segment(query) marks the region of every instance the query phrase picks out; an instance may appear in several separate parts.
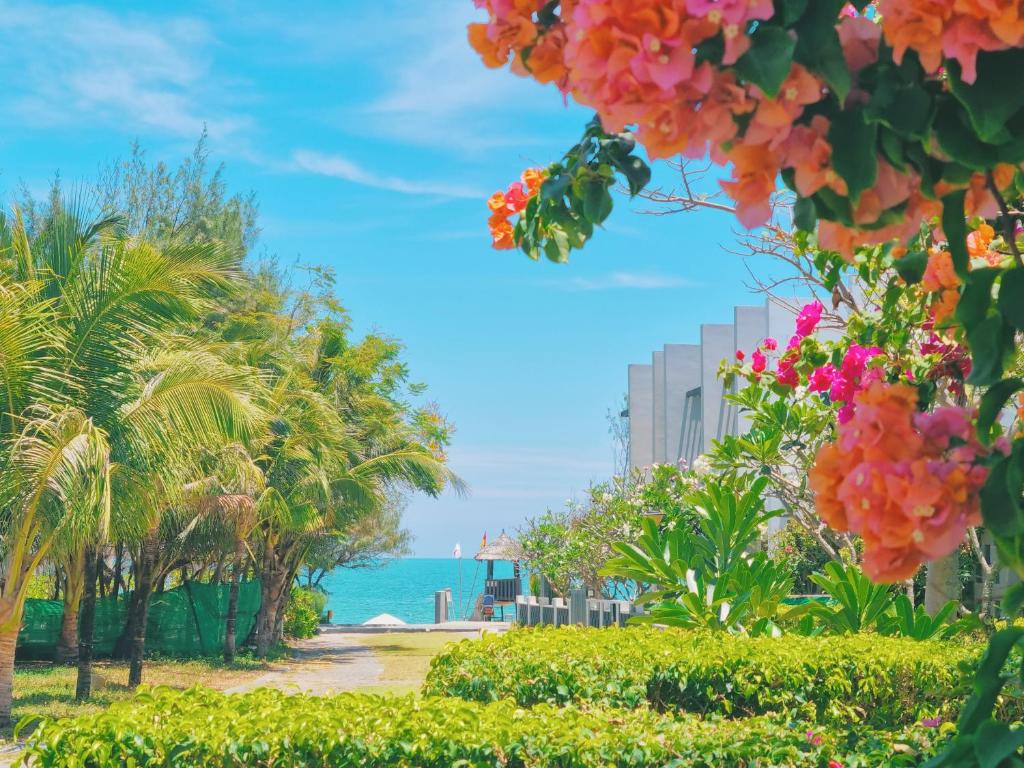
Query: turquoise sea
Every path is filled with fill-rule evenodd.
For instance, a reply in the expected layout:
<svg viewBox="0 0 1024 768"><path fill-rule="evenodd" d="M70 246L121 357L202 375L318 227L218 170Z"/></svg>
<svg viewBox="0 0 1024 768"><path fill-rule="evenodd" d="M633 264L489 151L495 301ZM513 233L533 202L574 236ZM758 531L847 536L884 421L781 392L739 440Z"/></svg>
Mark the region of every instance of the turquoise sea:
<svg viewBox="0 0 1024 768"><path fill-rule="evenodd" d="M404 558L386 562L378 567L363 569L338 569L325 577L321 585L329 593L328 610L333 611L332 621L336 624L359 624L382 613L389 613L408 623L432 623L434 619L434 592L451 587L455 604L459 603L459 583L460 561L453 558ZM486 572L486 565L465 557L461 560L462 582L462 615L471 610L477 596L481 592ZM495 578L510 578L513 574L511 562L495 562Z"/></svg>

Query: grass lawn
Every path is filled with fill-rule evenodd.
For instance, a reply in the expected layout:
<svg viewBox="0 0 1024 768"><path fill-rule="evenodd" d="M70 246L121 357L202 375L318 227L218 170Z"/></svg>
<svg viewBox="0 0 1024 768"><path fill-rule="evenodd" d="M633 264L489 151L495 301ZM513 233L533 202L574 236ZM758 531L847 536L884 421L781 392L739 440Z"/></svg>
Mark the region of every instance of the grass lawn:
<svg viewBox="0 0 1024 768"><path fill-rule="evenodd" d="M13 698L13 718L16 723L27 715L59 718L103 709L115 702L132 697L133 691L127 686L128 661L95 661L92 698L86 703L76 702L74 696L77 674L76 667L58 666L45 662L20 664L15 668ZM258 677L269 668L269 663L241 656L230 666L217 659L176 660L166 659L147 659L143 671L145 685L164 685L182 689L201 684L216 689L228 688ZM0 730L0 741L11 739L12 732Z"/></svg>
<svg viewBox="0 0 1024 768"><path fill-rule="evenodd" d="M357 643L371 648L383 668L380 684L359 690L363 692L381 694L385 693L404 694L412 692L418 693L429 669L430 661L445 645L465 639L474 639L478 637L478 633L424 632L361 634L352 637Z"/></svg>

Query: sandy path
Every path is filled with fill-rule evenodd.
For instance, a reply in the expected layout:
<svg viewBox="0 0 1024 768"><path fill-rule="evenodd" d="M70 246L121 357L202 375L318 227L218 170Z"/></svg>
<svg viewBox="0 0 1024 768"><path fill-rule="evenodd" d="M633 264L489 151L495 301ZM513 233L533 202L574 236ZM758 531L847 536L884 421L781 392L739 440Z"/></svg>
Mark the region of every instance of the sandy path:
<svg viewBox="0 0 1024 768"><path fill-rule="evenodd" d="M294 643L294 657L276 666L263 676L238 686L226 689L226 693L240 693L259 687L269 687L287 691L299 691L319 695L377 685L381 678L383 668L370 648L360 645L356 638L335 633L324 633L313 638Z"/></svg>

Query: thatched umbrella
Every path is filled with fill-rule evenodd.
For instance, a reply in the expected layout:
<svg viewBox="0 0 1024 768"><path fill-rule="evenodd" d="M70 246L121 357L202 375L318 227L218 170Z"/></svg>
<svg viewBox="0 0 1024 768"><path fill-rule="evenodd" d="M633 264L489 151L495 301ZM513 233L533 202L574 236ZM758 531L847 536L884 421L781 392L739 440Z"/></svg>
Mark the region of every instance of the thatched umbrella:
<svg viewBox="0 0 1024 768"><path fill-rule="evenodd" d="M518 576L519 562L525 559L525 553L520 544L514 540L503 531L499 537L486 545L474 556L474 560L487 562L487 579L493 579L493 565L495 561L509 561L513 563Z"/></svg>

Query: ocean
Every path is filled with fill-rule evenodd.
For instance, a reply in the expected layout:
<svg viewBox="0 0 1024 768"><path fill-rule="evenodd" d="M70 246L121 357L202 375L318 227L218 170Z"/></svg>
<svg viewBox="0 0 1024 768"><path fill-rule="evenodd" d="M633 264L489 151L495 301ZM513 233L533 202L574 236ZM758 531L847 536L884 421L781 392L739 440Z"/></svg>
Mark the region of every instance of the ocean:
<svg viewBox="0 0 1024 768"><path fill-rule="evenodd" d="M332 622L336 624L360 624L382 613L389 613L407 623L432 623L434 619L434 592L451 587L455 605L459 604L459 583L460 561L454 558L403 558L389 561L378 567L363 569L338 569L324 577L322 587L329 593L327 609L333 612ZM487 565L465 557L461 560L462 578L462 609L459 616L469 613L482 589ZM495 562L495 578L510 578L514 573L510 562ZM506 607L506 617L511 614Z"/></svg>

